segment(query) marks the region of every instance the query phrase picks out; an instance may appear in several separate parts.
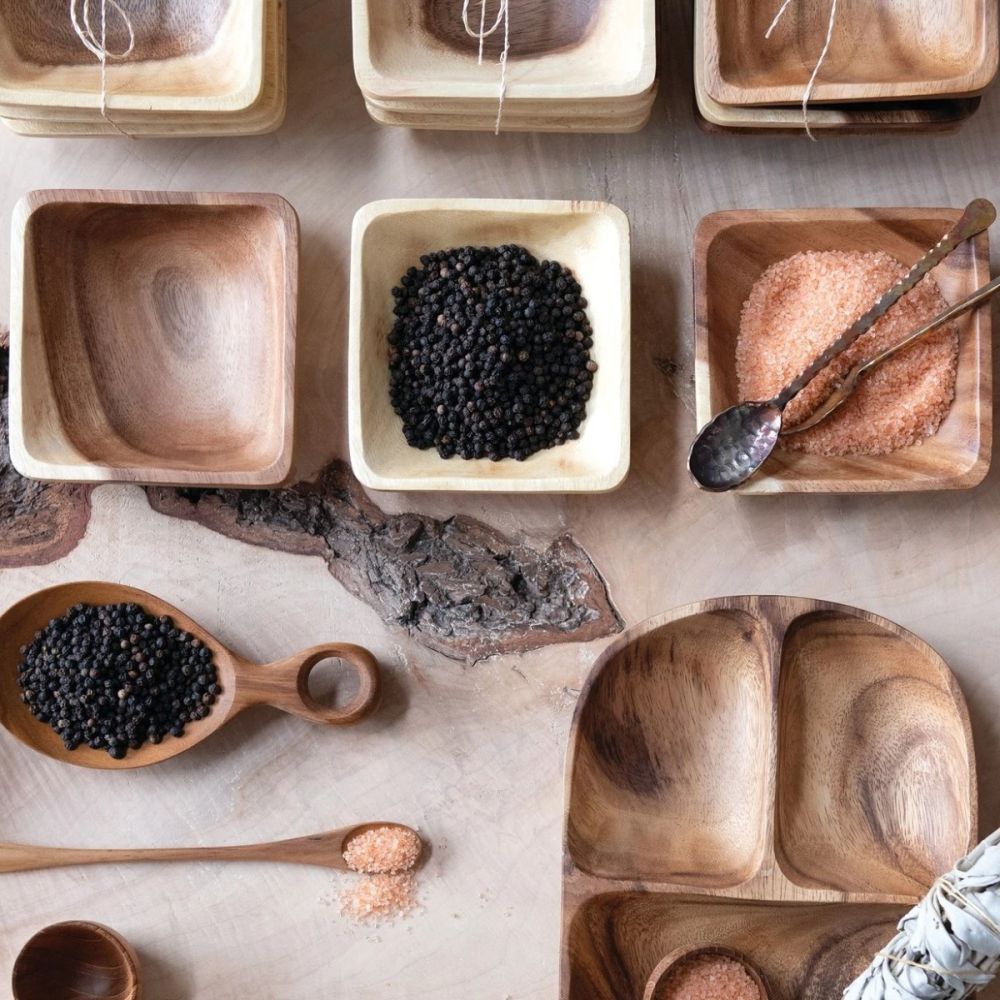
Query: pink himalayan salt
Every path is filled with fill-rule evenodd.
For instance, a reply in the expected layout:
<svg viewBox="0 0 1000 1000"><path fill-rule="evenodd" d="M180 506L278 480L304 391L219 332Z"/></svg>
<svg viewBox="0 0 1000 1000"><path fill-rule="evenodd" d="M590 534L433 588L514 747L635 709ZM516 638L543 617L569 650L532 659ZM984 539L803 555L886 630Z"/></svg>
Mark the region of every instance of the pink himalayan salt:
<svg viewBox="0 0 1000 1000"><path fill-rule="evenodd" d="M739 961L722 955L710 954L699 954L678 963L660 982L655 996L657 1000L761 1000L761 992L758 985Z"/></svg>
<svg viewBox="0 0 1000 1000"><path fill-rule="evenodd" d="M907 271L905 266L884 252L814 251L796 254L773 265L757 280L743 306L735 357L741 399L770 399ZM916 443L936 433L954 399L958 359L958 332L953 324L925 338L865 376L851 398L817 427L780 440L783 447L829 456L886 454ZM812 412L857 361L878 353L944 310L948 306L934 280L927 276L850 348L841 354L787 407L785 420L789 428Z"/></svg>

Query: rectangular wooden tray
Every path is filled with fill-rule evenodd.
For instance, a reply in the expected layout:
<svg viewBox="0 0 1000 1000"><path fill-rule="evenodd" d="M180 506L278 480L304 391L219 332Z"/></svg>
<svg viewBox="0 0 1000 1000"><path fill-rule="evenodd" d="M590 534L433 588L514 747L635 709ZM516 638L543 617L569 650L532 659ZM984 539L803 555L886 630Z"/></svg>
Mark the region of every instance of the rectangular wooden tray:
<svg viewBox="0 0 1000 1000"><path fill-rule="evenodd" d="M726 946L744 953L767 977L775 1000L839 1000L842 991L893 934L896 921L976 841L977 803L974 753L967 709L955 678L941 656L914 635L880 616L823 601L782 597L732 597L683 607L638 625L613 643L598 659L579 698L567 755L561 1000L648 1000L661 958L681 947Z"/></svg>

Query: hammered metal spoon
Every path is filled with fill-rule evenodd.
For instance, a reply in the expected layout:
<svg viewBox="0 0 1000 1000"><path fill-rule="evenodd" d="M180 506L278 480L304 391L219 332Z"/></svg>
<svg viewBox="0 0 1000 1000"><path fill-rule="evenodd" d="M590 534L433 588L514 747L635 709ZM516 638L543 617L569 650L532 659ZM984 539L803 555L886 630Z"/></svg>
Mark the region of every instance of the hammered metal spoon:
<svg viewBox="0 0 1000 1000"><path fill-rule="evenodd" d="M862 316L825 350L797 377L770 400L742 402L721 412L702 428L691 447L688 459L689 472L698 487L713 492L724 492L741 485L757 472L771 454L782 431L783 413L789 402L809 384L830 362L870 329L892 306L962 242L987 229L996 219L996 209L987 199L977 199L969 204L958 221L927 254L923 257Z"/></svg>
<svg viewBox="0 0 1000 1000"><path fill-rule="evenodd" d="M904 350L925 336L939 329L966 312L976 307L1000 291L1000 276L943 312L924 326L918 329L876 355L857 362L822 405L805 420L791 428L781 430L781 435L792 435L815 426L835 411L853 394L864 375Z"/></svg>

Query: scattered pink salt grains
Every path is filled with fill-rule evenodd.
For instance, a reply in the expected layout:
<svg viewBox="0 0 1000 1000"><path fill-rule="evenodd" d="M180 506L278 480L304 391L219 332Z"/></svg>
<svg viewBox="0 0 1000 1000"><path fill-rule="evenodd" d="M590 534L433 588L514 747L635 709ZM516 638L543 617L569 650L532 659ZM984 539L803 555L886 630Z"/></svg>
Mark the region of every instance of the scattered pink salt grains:
<svg viewBox="0 0 1000 1000"><path fill-rule="evenodd" d="M875 252L810 251L794 255L769 267L754 285L743 307L736 351L736 364L740 399L766 399L772 397L908 270L888 254ZM783 447L829 456L886 454L910 446L936 433L954 399L958 357L958 332L952 324L888 361L864 378L852 397L824 422L804 433L780 439ZM786 408L786 425L790 427L807 416L856 362L894 343L948 307L936 283L928 276L896 304L872 329L832 363Z"/></svg>
<svg viewBox="0 0 1000 1000"><path fill-rule="evenodd" d="M412 871L423 852L423 842L413 830L389 826L374 828L351 838L343 854L348 867L363 875L341 894L341 914L359 922L375 922L394 919L412 912L417 906L416 881Z"/></svg>
<svg viewBox="0 0 1000 1000"><path fill-rule="evenodd" d="M721 955L704 954L694 956L679 963L660 981L656 994L656 1000L760 1000L761 994L757 984L740 962Z"/></svg>

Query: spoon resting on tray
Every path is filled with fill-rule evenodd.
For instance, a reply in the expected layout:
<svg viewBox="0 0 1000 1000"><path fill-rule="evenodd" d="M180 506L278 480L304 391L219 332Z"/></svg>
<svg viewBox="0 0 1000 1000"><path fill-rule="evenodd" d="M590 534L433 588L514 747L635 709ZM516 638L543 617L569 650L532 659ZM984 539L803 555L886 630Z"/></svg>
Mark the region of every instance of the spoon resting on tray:
<svg viewBox="0 0 1000 1000"><path fill-rule="evenodd" d="M357 871L347 863L345 852L353 839L373 830L385 828L407 832L420 841L419 835L411 828L397 823L365 823L301 838L244 846L149 849L88 849L54 848L0 842L0 874L76 866L152 862L215 862L226 861L265 862L314 866L341 871ZM409 867L416 867L419 858Z"/></svg>
<svg viewBox="0 0 1000 1000"><path fill-rule="evenodd" d="M690 449L688 460L689 471L697 486L712 492L723 492L741 485L757 472L771 454L782 432L783 413L789 402L797 395L839 355L863 335L904 295L961 243L987 229L996 219L996 208L986 199L977 199L969 204L956 224L891 288L800 374L771 399L762 401L745 401L720 412L700 431ZM868 369L886 358L878 357ZM912 343L914 336L905 339L904 343ZM930 332L924 328L919 334Z"/></svg>
<svg viewBox="0 0 1000 1000"><path fill-rule="evenodd" d="M243 711L257 705L268 705L318 724L335 726L356 723L377 708L380 692L380 672L376 661L369 651L353 644L333 643L312 647L272 664L255 664L231 651L201 626L158 597L134 588L103 582L74 582L35 592L8 609L0 618L0 724L28 747L59 761L96 769L130 769L148 766L171 758L202 742ZM176 626L195 637L213 653L220 691L207 717L188 723L182 736L169 736L158 744L146 743L117 760L103 750L82 746L69 751L53 727L36 719L22 699L17 677L22 647L30 643L38 631L77 604L104 605L134 602L151 615L171 617ZM340 659L355 672L358 691L344 707L326 707L311 696L308 676L322 660Z"/></svg>

